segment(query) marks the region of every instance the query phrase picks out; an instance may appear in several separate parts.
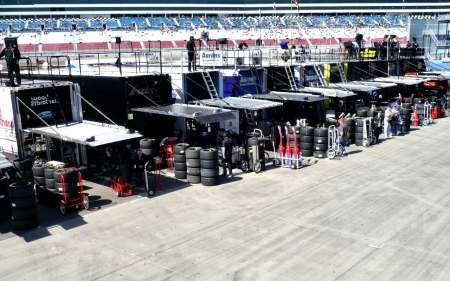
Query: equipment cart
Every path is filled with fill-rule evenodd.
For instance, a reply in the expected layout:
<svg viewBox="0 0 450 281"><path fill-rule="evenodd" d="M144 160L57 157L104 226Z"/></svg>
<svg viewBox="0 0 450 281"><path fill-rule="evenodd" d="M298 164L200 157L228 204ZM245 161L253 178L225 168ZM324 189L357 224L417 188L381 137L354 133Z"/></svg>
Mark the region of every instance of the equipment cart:
<svg viewBox="0 0 450 281"><path fill-rule="evenodd" d="M343 152L341 147L338 143L338 131L336 127L337 126L331 125L328 129L328 146L327 155L328 159L333 159L337 156L342 156Z"/></svg>
<svg viewBox="0 0 450 281"><path fill-rule="evenodd" d="M247 144L247 149L245 155L246 155L246 159L242 159L241 162L241 170L245 172L251 170L255 172L255 173L259 173L261 171L262 167L261 162L264 160L260 158L259 151L259 147L260 145L258 140L258 144L252 145L251 146ZM263 140L263 143L262 147L265 148L265 138L260 129L254 129L254 133L258 133ZM266 158L265 156L264 154L264 158Z"/></svg>
<svg viewBox="0 0 450 281"><path fill-rule="evenodd" d="M132 194L132 185L126 182L121 174L119 167L115 166L117 167L113 167L113 171L111 177L110 187L113 189L117 196L118 197L124 197L131 196Z"/></svg>
<svg viewBox="0 0 450 281"><path fill-rule="evenodd" d="M60 203L60 210L63 215L66 215L67 209L71 207L79 208L89 210L89 199L87 194L84 194L84 192L82 180L82 176L80 172L77 167L68 167L70 168L65 168L60 171L59 170L55 171L55 181L57 184L60 180L60 186L61 186L58 190L61 194L63 198ZM57 178L57 173L59 173L60 178Z"/></svg>
<svg viewBox="0 0 450 281"><path fill-rule="evenodd" d="M431 113L432 111L432 106L427 100L424 104L424 110L423 125L426 126L433 123L434 121L434 120Z"/></svg>

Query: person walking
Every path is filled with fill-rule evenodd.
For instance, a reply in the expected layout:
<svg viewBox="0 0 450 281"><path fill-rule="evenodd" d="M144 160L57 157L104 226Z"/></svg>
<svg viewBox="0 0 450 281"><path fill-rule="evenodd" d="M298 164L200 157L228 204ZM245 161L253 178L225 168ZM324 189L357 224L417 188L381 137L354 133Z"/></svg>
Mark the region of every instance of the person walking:
<svg viewBox="0 0 450 281"><path fill-rule="evenodd" d="M12 44L6 45L6 38L5 41L5 45L6 47L2 50L0 54L0 58L5 56L5 60L7 65L8 71L8 75L10 82L5 85L7 86L13 86L11 87L20 86L21 84L21 76L20 72L19 61L21 57L21 54L17 46ZM14 74L15 72L16 78L17 84L14 83Z"/></svg>
<svg viewBox="0 0 450 281"><path fill-rule="evenodd" d="M188 51L188 71L191 72L191 68L194 72L196 69L196 64L195 59L197 52L195 43L194 38L193 36L190 36L190 39L186 45L186 47ZM191 66L192 64L192 68Z"/></svg>
<svg viewBox="0 0 450 281"><path fill-rule="evenodd" d="M392 111L391 124L391 128L392 136L396 136L398 132L398 126L399 112L397 109L397 105L396 103L392 106L391 113Z"/></svg>
<svg viewBox="0 0 450 281"><path fill-rule="evenodd" d="M345 121L344 118L340 118L339 120L338 135L339 135L338 140L338 144L340 145L343 155L345 155L347 154L346 149L347 136L348 132L348 127L346 123L345 125Z"/></svg>
<svg viewBox="0 0 450 281"><path fill-rule="evenodd" d="M133 161L132 172L133 173L135 174L136 178L137 185L140 186L143 182L144 180L143 175L145 163L149 160L148 159L147 155L143 153L141 149L139 149L141 148L137 149L136 154Z"/></svg>
<svg viewBox="0 0 450 281"><path fill-rule="evenodd" d="M384 132L385 138L390 138L391 136L391 119L393 115L392 113L391 106L388 106L386 110L385 109L384 122Z"/></svg>
<svg viewBox="0 0 450 281"><path fill-rule="evenodd" d="M378 143L382 128L383 120L382 112L380 110L374 118L375 130L375 134L376 142Z"/></svg>
<svg viewBox="0 0 450 281"><path fill-rule="evenodd" d="M222 150L222 155L223 159L222 164L223 171L222 176L226 176L227 174L226 167L228 164L229 173L228 178L229 178L233 177L232 170L232 153L234 149L233 143L231 139L230 140L228 131L223 133Z"/></svg>

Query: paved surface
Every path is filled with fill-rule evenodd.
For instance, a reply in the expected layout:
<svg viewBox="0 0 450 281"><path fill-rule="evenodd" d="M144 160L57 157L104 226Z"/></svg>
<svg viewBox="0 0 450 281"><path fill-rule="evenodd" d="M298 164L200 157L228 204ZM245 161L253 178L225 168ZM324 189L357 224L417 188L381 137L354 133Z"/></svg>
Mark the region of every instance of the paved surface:
<svg viewBox="0 0 450 281"><path fill-rule="evenodd" d="M168 188L153 198L114 199L119 203L99 210L79 212L76 217L50 227L43 227L26 233L0 234L9 237L0 241L1 280L438 280L450 280L450 242L448 236L450 229L450 165L448 143L450 136L450 118L437 120L435 124L415 130L406 135L383 141L380 145L367 148L350 146L350 155L339 160L323 160L299 170L271 167L262 174L236 172L236 178L222 180L221 186L211 187L185 184L172 189Z"/></svg>

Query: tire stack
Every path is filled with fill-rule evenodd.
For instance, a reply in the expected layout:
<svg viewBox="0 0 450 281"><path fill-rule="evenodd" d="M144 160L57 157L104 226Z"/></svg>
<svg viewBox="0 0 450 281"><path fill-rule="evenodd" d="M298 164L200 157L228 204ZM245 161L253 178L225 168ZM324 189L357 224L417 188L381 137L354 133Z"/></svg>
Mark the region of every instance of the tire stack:
<svg viewBox="0 0 450 281"><path fill-rule="evenodd" d="M355 120L352 118L348 118L344 121L348 128L348 137L347 142L350 144L355 144L355 134L356 130L355 125Z"/></svg>
<svg viewBox="0 0 450 281"><path fill-rule="evenodd" d="M200 151L201 181L202 185L207 186L215 186L220 184L219 174L218 157L218 150L213 148L208 149L203 149Z"/></svg>
<svg viewBox="0 0 450 281"><path fill-rule="evenodd" d="M64 195L70 200L76 199L80 197L80 188L78 184L79 180L78 173L78 169L67 169L63 171L63 169L54 169L54 180L55 184L56 192L59 198L62 199ZM64 190L62 186L65 185L65 189L66 193L63 193ZM64 184L62 182L62 178L64 178Z"/></svg>
<svg viewBox="0 0 450 281"><path fill-rule="evenodd" d="M159 155L159 145L156 141L155 139L149 138L144 138L139 141L139 145L142 152L144 154L147 156L150 162L147 166L147 171L153 171L154 169L153 158Z"/></svg>
<svg viewBox="0 0 450 281"><path fill-rule="evenodd" d="M187 171L187 181L190 183L194 184L201 183L201 177L200 156L200 151L203 149L200 147L189 147L189 148L185 150L186 161Z"/></svg>
<svg viewBox="0 0 450 281"><path fill-rule="evenodd" d="M313 154L315 158L325 158L327 157L328 143L328 128L325 128L321 127L323 128L315 128L314 131L314 135Z"/></svg>
<svg viewBox="0 0 450 281"><path fill-rule="evenodd" d="M57 196L57 191L55 182L54 177L54 172L56 167L52 165L46 165L44 168L45 182L48 198L48 205L51 207L58 207L60 199L58 195Z"/></svg>
<svg viewBox="0 0 450 281"><path fill-rule="evenodd" d="M36 195L39 204L44 204L48 203L48 192L46 188L45 168L43 164L35 164L32 169L33 171L34 183L35 185Z"/></svg>
<svg viewBox="0 0 450 281"><path fill-rule="evenodd" d="M8 188L9 183L7 178L5 177L1 177L0 180L0 222L5 221L11 219L12 214L11 209L11 205L9 197Z"/></svg>
<svg viewBox="0 0 450 281"><path fill-rule="evenodd" d="M33 182L33 172L32 168L34 163L33 159L17 159L12 161L12 163L15 170L15 174L16 178L20 181L26 181Z"/></svg>
<svg viewBox="0 0 450 281"><path fill-rule="evenodd" d="M301 154L304 157L312 157L313 155L314 141L314 132L315 128L311 127L300 127L300 142L299 146Z"/></svg>
<svg viewBox="0 0 450 281"><path fill-rule="evenodd" d="M363 141L364 133L363 135L364 127L364 120L367 118L360 118L355 120L355 145L358 146L363 146ZM369 126L370 125L366 124L366 129L368 133L369 127Z"/></svg>
<svg viewBox="0 0 450 281"><path fill-rule="evenodd" d="M17 230L27 230L35 228L39 226L38 213L36 204L36 200L34 190L34 186L31 182L25 181L20 181L9 185L8 189L11 205L12 215L14 218L14 225Z"/></svg>
<svg viewBox="0 0 450 281"><path fill-rule="evenodd" d="M258 158L260 159L261 165L261 171L264 171L265 169L265 145L264 147L265 142L264 138L260 137L251 137L253 138L249 138L247 142L247 150L245 151L250 151L253 145L257 145L259 147L258 151L259 153ZM250 155L247 156L250 157Z"/></svg>
<svg viewBox="0 0 450 281"><path fill-rule="evenodd" d="M410 131L410 127L412 114L411 104L407 103L405 103L400 111L400 118L401 118L403 122L401 127L401 131L403 134L408 132Z"/></svg>
<svg viewBox="0 0 450 281"><path fill-rule="evenodd" d="M175 178L180 179L187 179L187 168L185 152L190 146L189 144L185 143L178 143L173 146L174 154L173 153L174 163L174 168Z"/></svg>
<svg viewBox="0 0 450 281"><path fill-rule="evenodd" d="M363 109L359 109L358 111L357 109L356 116L359 117L365 117L363 118L367 117L367 110Z"/></svg>

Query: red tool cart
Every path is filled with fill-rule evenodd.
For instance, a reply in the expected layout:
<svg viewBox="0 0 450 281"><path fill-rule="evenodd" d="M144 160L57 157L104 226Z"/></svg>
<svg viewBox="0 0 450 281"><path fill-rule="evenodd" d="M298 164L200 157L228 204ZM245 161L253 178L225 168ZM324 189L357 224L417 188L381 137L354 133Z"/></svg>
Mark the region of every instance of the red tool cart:
<svg viewBox="0 0 450 281"><path fill-rule="evenodd" d="M116 193L117 197L124 197L131 196L132 194L132 188L131 184L127 183L122 176L118 167L115 167L111 176L111 179L110 186L114 191Z"/></svg>
<svg viewBox="0 0 450 281"><path fill-rule="evenodd" d="M55 171L55 182L58 182L57 173L59 173L60 186L58 190L61 194L63 198L60 203L60 210L63 215L66 215L67 209L71 207L79 208L88 210L89 206L89 200L88 195L84 194L84 192L82 180L82 176L80 172L77 167L68 167L70 168L65 168L60 171L59 170Z"/></svg>

